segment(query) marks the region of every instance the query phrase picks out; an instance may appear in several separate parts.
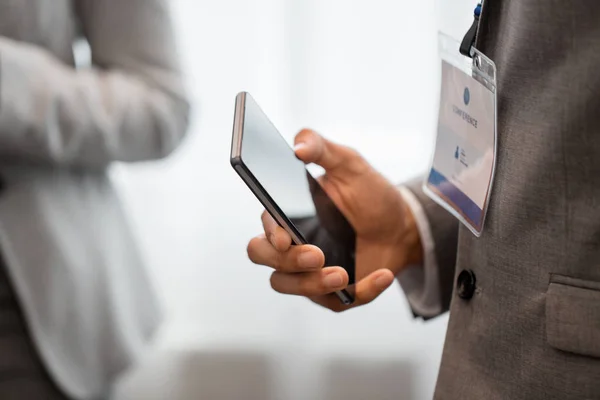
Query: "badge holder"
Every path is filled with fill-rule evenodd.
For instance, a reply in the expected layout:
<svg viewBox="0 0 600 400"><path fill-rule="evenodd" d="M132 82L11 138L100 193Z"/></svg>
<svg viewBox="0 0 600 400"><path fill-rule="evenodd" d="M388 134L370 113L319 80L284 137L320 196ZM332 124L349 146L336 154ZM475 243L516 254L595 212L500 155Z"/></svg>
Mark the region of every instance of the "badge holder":
<svg viewBox="0 0 600 400"><path fill-rule="evenodd" d="M436 144L429 174L423 186L424 192L431 198L451 213L477 237L481 236L487 211L495 171L497 142L496 77L496 67L493 61L472 46L468 52L468 56L461 54L461 43L440 32L439 39L442 73Z"/></svg>

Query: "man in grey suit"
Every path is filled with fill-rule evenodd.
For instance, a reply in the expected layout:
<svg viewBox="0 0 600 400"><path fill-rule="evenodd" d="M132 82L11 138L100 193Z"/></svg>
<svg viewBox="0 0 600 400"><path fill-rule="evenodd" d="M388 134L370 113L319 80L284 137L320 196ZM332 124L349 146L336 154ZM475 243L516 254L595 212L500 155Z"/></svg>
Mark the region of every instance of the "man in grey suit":
<svg viewBox="0 0 600 400"><path fill-rule="evenodd" d="M356 229L356 306L371 302L397 278L404 289L415 314L428 319L450 310L449 323L435 395L435 399L494 399L600 399L600 93L600 2L559 2L551 4L541 0L487 0L481 16L475 46L497 63L498 141L495 178L484 231L479 239L421 191L421 179L395 188L365 162L355 151L331 142L306 129L296 137L296 153L303 161L319 163L326 170L325 189ZM335 311L346 310L331 293L345 287L349 276L340 267L323 267L323 252L318 246L290 246L290 238L266 213L263 217L265 234L251 240L247 250L252 261L276 268L271 279L272 287L279 292L305 296Z"/></svg>
<svg viewBox="0 0 600 400"><path fill-rule="evenodd" d="M189 108L184 90L167 0L20 0L0 2L0 399L96 399L105 397L115 379L145 351L147 342L161 322L160 308L115 190L105 172L113 161L131 162L165 157L175 149L186 132ZM92 65L76 67L72 43L82 36L90 44Z"/></svg>

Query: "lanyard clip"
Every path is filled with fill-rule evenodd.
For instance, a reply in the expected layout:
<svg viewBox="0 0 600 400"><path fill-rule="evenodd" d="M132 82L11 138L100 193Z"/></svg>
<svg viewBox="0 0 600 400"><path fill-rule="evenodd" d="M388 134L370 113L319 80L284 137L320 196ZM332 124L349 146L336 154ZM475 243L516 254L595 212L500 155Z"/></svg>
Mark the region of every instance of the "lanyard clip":
<svg viewBox="0 0 600 400"><path fill-rule="evenodd" d="M468 31L465 35L461 43L459 51L463 55L472 58L472 52L471 50L475 43L479 23L479 19L481 14L482 5L480 2L476 7L474 11L474 19L473 23Z"/></svg>

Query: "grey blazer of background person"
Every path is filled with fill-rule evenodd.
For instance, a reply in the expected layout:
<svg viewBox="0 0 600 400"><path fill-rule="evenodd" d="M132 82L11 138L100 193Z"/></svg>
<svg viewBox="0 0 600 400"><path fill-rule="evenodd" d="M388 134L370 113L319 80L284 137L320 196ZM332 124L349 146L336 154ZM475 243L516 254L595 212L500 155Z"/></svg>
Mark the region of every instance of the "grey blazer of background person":
<svg viewBox="0 0 600 400"><path fill-rule="evenodd" d="M553 400L600 399L600 2L549 2L545 0L485 0L476 46L496 62L498 74L498 153L496 174L483 236L477 238L445 211L423 194L420 181L409 185L424 207L434 236L436 261L439 268L440 291L445 309L451 311L435 396L438 400ZM470 270L475 276L475 287L469 285L469 275L461 272Z"/></svg>
<svg viewBox="0 0 600 400"><path fill-rule="evenodd" d="M131 162L165 157L178 145L187 128L188 106L183 88L167 2L162 0L19 0L0 2L0 177L3 183L0 198L0 250L23 309L36 346L51 375L62 389L73 398L100 398L117 375L134 361L161 320L160 311L116 194L105 172L111 161ZM90 44L93 68L75 70L72 44L82 34ZM1 365L18 363L19 351L6 336L0 336Z"/></svg>

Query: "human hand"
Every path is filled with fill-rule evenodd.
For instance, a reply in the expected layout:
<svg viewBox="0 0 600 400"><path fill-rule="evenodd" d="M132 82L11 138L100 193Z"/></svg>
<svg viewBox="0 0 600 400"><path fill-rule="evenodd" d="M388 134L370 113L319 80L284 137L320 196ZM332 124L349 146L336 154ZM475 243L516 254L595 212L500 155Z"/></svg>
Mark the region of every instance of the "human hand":
<svg viewBox="0 0 600 400"><path fill-rule="evenodd" d="M324 190L354 228L356 234L355 261L356 284L354 288L355 303L345 307L333 293L348 286L348 275L342 267L328 266L324 268L325 258L322 250L313 245L293 245L290 235L274 221L266 211L262 216L264 233L251 240L248 246L248 256L254 263L268 266L276 269L271 277L271 287L281 293L306 296L317 303L335 311L342 311L348 308L369 303L391 285L396 275L405 265L422 262L422 249L420 239L413 216L396 187L375 170L354 150L327 140L311 130L303 130L295 137L295 150L297 157L307 163L314 163L324 168L325 174L318 179Z"/></svg>

